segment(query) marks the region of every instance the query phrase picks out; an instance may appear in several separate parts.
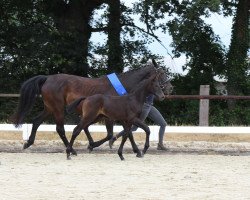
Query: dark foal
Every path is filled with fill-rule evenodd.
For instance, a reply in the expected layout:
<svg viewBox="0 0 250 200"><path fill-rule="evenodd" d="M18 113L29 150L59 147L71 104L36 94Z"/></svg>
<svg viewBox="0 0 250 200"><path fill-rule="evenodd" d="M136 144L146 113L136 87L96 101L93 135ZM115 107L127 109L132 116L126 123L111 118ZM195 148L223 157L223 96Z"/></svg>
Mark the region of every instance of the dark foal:
<svg viewBox="0 0 250 200"><path fill-rule="evenodd" d="M139 116L144 102L146 97L150 94L154 94L159 100L163 100L165 97L160 86L157 75L152 75L151 77L143 81L134 91L134 92L128 95L117 97L119 96L111 96L100 94L93 95L86 98L84 97L79 98L66 108L70 111L76 108L82 100L81 110L82 108L82 115L81 119L79 123L75 128L72 135L70 142L66 150L67 158L70 159L70 155L74 141L81 131L82 129L86 130L90 124L92 124L99 116L103 116L113 121L119 121L122 125L126 133L123 137L121 144L118 150L118 154L121 160L125 160L122 154L123 147L128 137L133 140L131 142L135 152L137 152L137 157L141 157L142 155L134 141L132 136L131 127L133 124L143 129L146 133L146 140L143 152L144 155L149 147L149 140L150 130L146 124L139 119Z"/></svg>

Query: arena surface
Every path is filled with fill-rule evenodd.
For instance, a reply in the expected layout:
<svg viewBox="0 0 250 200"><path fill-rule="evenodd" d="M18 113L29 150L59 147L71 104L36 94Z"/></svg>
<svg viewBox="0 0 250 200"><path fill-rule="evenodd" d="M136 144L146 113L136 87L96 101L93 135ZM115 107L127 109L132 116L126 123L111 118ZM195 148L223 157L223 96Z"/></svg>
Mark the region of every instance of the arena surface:
<svg viewBox="0 0 250 200"><path fill-rule="evenodd" d="M244 200L250 199L250 156L201 155L181 154L147 154L143 159L136 158L134 154L130 153L125 153L125 161L120 161L117 155L112 153L80 153L77 157L73 157L72 160L66 160L65 153L0 153L0 187L2 200L26 199L43 200L59 199L90 200L96 199L109 200L126 199L149 200L193 200L197 199L208 200L214 200L237 199Z"/></svg>
<svg viewBox="0 0 250 200"><path fill-rule="evenodd" d="M49 200L53 199L64 200L92 200L96 199L105 200L187 200L250 200L250 144L249 136L208 135L176 136L165 138L165 145L170 149L166 152L156 151L157 142L150 142L150 147L147 154L142 158L135 157L128 142L125 145L124 153L125 161L120 161L117 153L118 141L111 151L106 143L89 154L87 147L87 143L81 136L74 146L79 154L71 160L66 160L65 148L57 135L38 135L34 145L26 150L22 149L23 143L20 134L0 133L0 200L25 200L29 199L38 200ZM143 149L144 138L136 138L139 148Z"/></svg>

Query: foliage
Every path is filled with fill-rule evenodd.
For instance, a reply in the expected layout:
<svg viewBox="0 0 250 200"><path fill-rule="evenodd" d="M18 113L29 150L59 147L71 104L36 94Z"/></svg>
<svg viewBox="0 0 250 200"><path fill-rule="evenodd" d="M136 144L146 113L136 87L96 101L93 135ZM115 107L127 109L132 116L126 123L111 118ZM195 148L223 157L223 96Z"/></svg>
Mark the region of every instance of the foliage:
<svg viewBox="0 0 250 200"><path fill-rule="evenodd" d="M235 126L240 125L249 126L250 116L250 110L249 106L247 102L239 102L235 108L230 110L228 109L226 101L215 104L213 101L212 104L210 107L210 121L209 123L214 126Z"/></svg>
<svg viewBox="0 0 250 200"><path fill-rule="evenodd" d="M188 62L182 68L188 70L188 75L173 75L172 83L175 87L175 94L198 94L200 85L209 84L211 88L211 94L216 94L214 75L229 78L230 93L245 95L250 95L250 87L249 64L246 59L246 54L249 47L249 13L244 9L249 6L248 0L215 0L193 1L185 0L181 1L175 0L141 0L135 1L131 8L120 2L98 0L94 1L88 0L38 0L34 1L28 0L1 0L0 6L0 93L17 93L20 88L21 83L29 78L38 74L46 74L65 73L95 77L107 74L110 70L119 72L123 69L139 68L151 58L156 58L158 63L165 58L158 55L153 55L147 47L154 41L162 43L157 35L157 31L170 34L173 40L172 47L172 55L177 58L184 54ZM217 125L250 124L249 109L249 103L241 101L229 110L226 101L210 101L210 125ZM161 110L168 123L177 125L184 124L198 124L198 101L173 100L161 102L156 104ZM234 16L231 45L227 50L206 20L212 13L220 14L226 16ZM17 102L16 99L11 98L7 100L0 99L0 118L6 121L7 117ZM100 32L108 38L101 44L94 44L89 41L92 32ZM94 16L94 12L99 12L103 10L99 19ZM37 105L33 112L38 112L42 105ZM243 24L236 23L241 19ZM31 120L33 113L28 119Z"/></svg>

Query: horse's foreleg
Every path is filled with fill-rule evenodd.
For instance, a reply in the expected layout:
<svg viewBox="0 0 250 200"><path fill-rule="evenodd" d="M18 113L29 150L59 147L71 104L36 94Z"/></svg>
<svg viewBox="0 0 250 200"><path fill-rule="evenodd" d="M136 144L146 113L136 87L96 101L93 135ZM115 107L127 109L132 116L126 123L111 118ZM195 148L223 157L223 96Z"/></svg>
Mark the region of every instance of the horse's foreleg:
<svg viewBox="0 0 250 200"><path fill-rule="evenodd" d="M61 139L66 147L69 145L68 139L66 138L64 126L64 117L63 113L59 112L54 112L54 115L56 123L56 130L58 133ZM77 155L76 151L72 148L71 147L71 152L73 155Z"/></svg>
<svg viewBox="0 0 250 200"><path fill-rule="evenodd" d="M44 111L39 114L38 116L33 119L33 121L31 133L27 142L24 143L23 149L25 149L32 145L34 143L36 134L38 128L44 120L49 114L45 109Z"/></svg>
<svg viewBox="0 0 250 200"><path fill-rule="evenodd" d="M68 145L67 146L66 151L67 157L67 159L71 159L70 157L70 153L74 154L73 153L72 150L74 149L72 148L75 140L76 138L80 133L83 128L83 123L82 121L74 128L71 139Z"/></svg>

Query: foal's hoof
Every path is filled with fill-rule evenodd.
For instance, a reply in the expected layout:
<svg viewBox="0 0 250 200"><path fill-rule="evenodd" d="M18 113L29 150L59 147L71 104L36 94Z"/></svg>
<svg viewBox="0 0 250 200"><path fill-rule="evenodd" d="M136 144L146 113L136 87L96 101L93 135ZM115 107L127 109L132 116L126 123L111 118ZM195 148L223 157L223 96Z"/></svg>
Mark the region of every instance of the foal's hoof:
<svg viewBox="0 0 250 200"><path fill-rule="evenodd" d="M29 146L28 142L25 142L23 146L23 149L27 149L30 145Z"/></svg>
<svg viewBox="0 0 250 200"><path fill-rule="evenodd" d="M121 161L125 161L125 159L122 155L122 157L120 157Z"/></svg>
<svg viewBox="0 0 250 200"><path fill-rule="evenodd" d="M70 155L67 155L67 160L71 160L71 159Z"/></svg>
<svg viewBox="0 0 250 200"><path fill-rule="evenodd" d="M143 155L146 154L148 148L144 149L143 149L142 153Z"/></svg>
<svg viewBox="0 0 250 200"><path fill-rule="evenodd" d="M136 157L140 158L144 157L144 154L140 152L141 153L137 153Z"/></svg>
<svg viewBox="0 0 250 200"><path fill-rule="evenodd" d="M73 149L72 148L71 153L72 155L77 156L77 152Z"/></svg>
<svg viewBox="0 0 250 200"><path fill-rule="evenodd" d="M137 153L138 151L139 150L133 149L133 153Z"/></svg>
<svg viewBox="0 0 250 200"><path fill-rule="evenodd" d="M123 155L118 154L121 160L124 161L125 160L123 156Z"/></svg>

